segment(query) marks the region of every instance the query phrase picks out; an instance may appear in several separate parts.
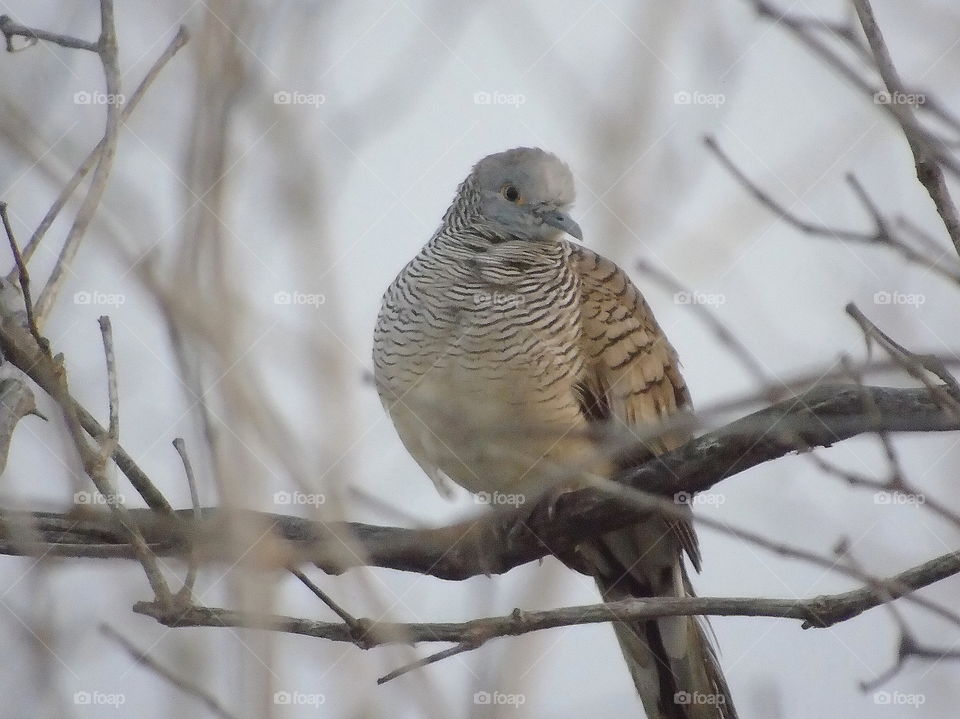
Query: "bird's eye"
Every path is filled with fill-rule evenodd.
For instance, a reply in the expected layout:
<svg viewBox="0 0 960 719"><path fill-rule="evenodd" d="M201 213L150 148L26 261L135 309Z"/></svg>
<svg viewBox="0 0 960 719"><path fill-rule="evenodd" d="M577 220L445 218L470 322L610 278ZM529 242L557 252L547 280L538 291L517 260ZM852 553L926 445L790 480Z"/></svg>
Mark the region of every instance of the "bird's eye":
<svg viewBox="0 0 960 719"><path fill-rule="evenodd" d="M502 187L501 192L502 196L507 200L511 202L517 202L520 198L520 192L513 184L507 184Z"/></svg>

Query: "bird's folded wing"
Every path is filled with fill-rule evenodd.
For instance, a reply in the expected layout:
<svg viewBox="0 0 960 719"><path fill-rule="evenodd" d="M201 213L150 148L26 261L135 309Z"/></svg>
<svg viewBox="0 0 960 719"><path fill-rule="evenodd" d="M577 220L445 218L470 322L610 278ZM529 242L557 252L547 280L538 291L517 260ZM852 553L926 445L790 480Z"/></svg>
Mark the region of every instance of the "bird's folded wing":
<svg viewBox="0 0 960 719"><path fill-rule="evenodd" d="M650 434L667 417L692 407L688 390L680 372L676 352L667 340L643 297L622 269L612 262L582 247L571 245L571 262L581 281L582 297L583 350L585 359L585 372L579 385L583 410L591 422L606 423L616 432L603 434L621 440L628 430L638 437L639 454L659 454L683 444L688 438L687 434L675 431L651 438ZM674 531L695 566L699 567L699 553L695 536L686 522L677 522Z"/></svg>

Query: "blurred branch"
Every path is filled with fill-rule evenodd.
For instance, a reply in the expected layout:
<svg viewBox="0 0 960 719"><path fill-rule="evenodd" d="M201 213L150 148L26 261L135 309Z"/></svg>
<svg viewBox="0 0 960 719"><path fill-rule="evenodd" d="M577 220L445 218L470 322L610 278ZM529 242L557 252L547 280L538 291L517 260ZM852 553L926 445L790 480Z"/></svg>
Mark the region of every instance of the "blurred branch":
<svg viewBox="0 0 960 719"><path fill-rule="evenodd" d="M822 41L820 35L826 26L821 19L800 17L781 10L765 0L749 0L759 16L768 19L791 34L815 55L820 58L866 95L872 98L878 107L890 115L898 122L909 141L916 142L927 158L934 158L954 175L960 177L960 161L950 151L944 142L918 122L909 110L908 106L896 97L885 103L878 100L878 90L836 52ZM931 103L928 109L955 127L957 121L936 103ZM850 42L848 33L844 40ZM858 50L858 55L863 56L863 52Z"/></svg>
<svg viewBox="0 0 960 719"><path fill-rule="evenodd" d="M58 196L45 215L24 248L24 260L29 262L46 233L83 179L98 160L107 143L105 137L94 147L61 190ZM147 91L168 61L186 44L188 37L186 29L182 25L174 38L148 71L136 89L123 105L120 116L120 124L125 123L139 104ZM15 267L8 276L9 281L17 276Z"/></svg>
<svg viewBox="0 0 960 719"><path fill-rule="evenodd" d="M52 357L38 343L29 331L22 327L15 316L2 316L0 320L0 352L5 360L18 368L50 396L62 395L60 376L64 371L61 362ZM118 444L113 453L113 460L150 507L164 514L170 513L172 508L150 479L124 449ZM67 395L70 405L76 413L80 425L91 438L103 437L109 433L88 411Z"/></svg>
<svg viewBox="0 0 960 719"><path fill-rule="evenodd" d="M182 510L167 518L150 510L127 509L128 517L153 552L160 556L187 556L195 549L204 560L234 560L250 552L248 559L286 568L300 562L314 562L327 572L337 573L354 566L376 566L454 579L502 572L550 554L570 555L582 540L635 522L642 513L634 504L600 489L582 489L547 498L533 506L489 513L478 519L446 527L415 530L344 522L320 522L259 512L204 508L200 522L193 520L193 510ZM824 385L740 419L620 474L620 484L665 497L689 496L759 464L798 451L798 441L805 448L830 445L869 432L931 432L960 430L960 420L942 409L931 391L847 385ZM0 514L0 554L47 554L55 556L133 558L128 536L107 513L28 513L7 511ZM239 546L229 522L238 522L261 542L261 547ZM38 539L29 547L12 540L25 525ZM344 551L345 538L364 550L360 555ZM869 395L877 412L864 413L864 392ZM275 545L278 538L284 541L282 552Z"/></svg>
<svg viewBox="0 0 960 719"><path fill-rule="evenodd" d="M942 409L960 420L960 386L941 360L934 355L922 355L914 353L899 344L881 330L871 321L851 301L844 310L858 323L868 343L875 341L889 354L892 359L900 364L906 372L926 387ZM943 385L932 382L927 373L934 375Z"/></svg>
<svg viewBox="0 0 960 719"><path fill-rule="evenodd" d="M20 420L25 416L31 414L43 417L36 410L34 396L25 383L15 378L0 379L0 476L5 469L13 433Z"/></svg>
<svg viewBox="0 0 960 719"><path fill-rule="evenodd" d="M86 231L95 214L109 179L115 153L120 122L118 105L122 100L121 82L114 15L113 0L100 0L101 33L96 44L96 51L103 67L107 99L106 108L106 125L96 167L93 172L87 192L82 201L46 284L37 299L36 308L38 324L43 325L51 310L65 278L65 272L75 256Z"/></svg>
<svg viewBox="0 0 960 719"><path fill-rule="evenodd" d="M874 220L874 230L870 232L847 230L809 221L797 216L749 178L720 147L714 137L708 135L704 139L706 146L738 182L760 203L794 228L808 235L875 245L884 245L894 250L907 260L922 266L955 283L960 285L960 267L946 266L939 259L928 256L909 245L893 231L890 224L879 211L855 176L848 175L848 183Z"/></svg>
<svg viewBox="0 0 960 719"><path fill-rule="evenodd" d="M224 719L233 719L233 715L226 711L220 703L202 688L185 678L175 674L140 649L109 625L101 624L100 629L102 633L116 642L139 664L149 669L181 691L200 700L212 713Z"/></svg>
<svg viewBox="0 0 960 719"><path fill-rule="evenodd" d="M729 350L749 375L762 387L770 386L766 369L753 354L707 306L698 302L689 304L689 309L696 313L713 332L719 342ZM646 275L675 295L693 296L691 292L665 271L657 268L644 260L636 262L637 270ZM774 398L772 390L767 398L772 402Z"/></svg>
<svg viewBox="0 0 960 719"><path fill-rule="evenodd" d="M927 190L933 201L956 251L960 256L960 217L947 187L941 166L943 151L932 151L926 138L925 131L918 123L910 104L898 102L898 98L907 97L907 92L896 68L875 17L869 0L852 0L862 27L872 52L874 61L891 100L890 105L896 110L895 114L913 155L918 179Z"/></svg>

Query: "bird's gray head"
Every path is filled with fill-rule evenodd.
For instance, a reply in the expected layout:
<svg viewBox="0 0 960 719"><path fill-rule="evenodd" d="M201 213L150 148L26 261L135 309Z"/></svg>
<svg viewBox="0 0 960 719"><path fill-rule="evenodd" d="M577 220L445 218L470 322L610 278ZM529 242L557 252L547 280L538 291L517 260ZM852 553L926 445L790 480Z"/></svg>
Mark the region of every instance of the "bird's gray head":
<svg viewBox="0 0 960 719"><path fill-rule="evenodd" d="M472 194L472 225L489 237L503 240L513 238L530 241L555 241L565 232L582 241L581 227L567 213L574 199L574 183L569 168L555 156L538 148L517 148L485 157L475 165L470 176L464 185Z"/></svg>

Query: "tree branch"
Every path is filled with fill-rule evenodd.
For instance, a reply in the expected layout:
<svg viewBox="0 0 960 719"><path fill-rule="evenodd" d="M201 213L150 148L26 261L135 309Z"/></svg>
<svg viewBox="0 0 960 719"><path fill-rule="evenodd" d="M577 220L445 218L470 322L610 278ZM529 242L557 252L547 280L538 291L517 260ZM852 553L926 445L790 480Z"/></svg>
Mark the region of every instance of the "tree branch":
<svg viewBox="0 0 960 719"><path fill-rule="evenodd" d="M297 634L357 645L362 648L398 643L451 642L478 647L492 638L518 635L557 627L608 622L612 620L631 621L670 616L697 615L724 616L760 616L801 620L804 629L829 627L848 620L894 599L960 572L960 552L949 553L872 585L833 595L822 595L807 599L739 597L632 598L615 602L529 612L516 609L508 615L474 619L465 622L421 623L376 622L363 618L354 620L364 631L343 622L327 622L286 616L195 606L170 610L151 602L139 602L134 607L135 612L151 617L169 627L242 627Z"/></svg>
<svg viewBox="0 0 960 719"><path fill-rule="evenodd" d="M596 489L584 489L550 498L531 508L493 512L452 526L417 530L346 522L323 522L266 513L205 508L196 522L193 509L176 511L169 517L147 509L128 509L128 517L157 556L188 556L192 550L206 561L246 559L281 567L311 561L332 574L357 566L376 566L458 580L481 574L498 574L550 554L569 555L582 540L635 522L643 514L630 504ZM849 385L822 385L701 436L672 451L624 472L618 479L622 484L666 497L703 491L723 480L759 464L806 448L825 446L868 432L960 431L960 421L937 405L937 396L925 389L900 389ZM0 553L133 559L127 533L106 513L1 512L0 517ZM229 524L236 521L260 539L258 547L239 546ZM26 547L18 538L26 527L36 543ZM363 548L362 555L344 552L345 543ZM871 412L864 412L864 396L869 396Z"/></svg>

